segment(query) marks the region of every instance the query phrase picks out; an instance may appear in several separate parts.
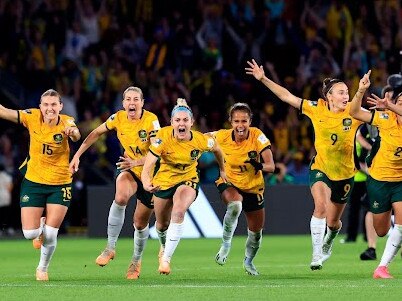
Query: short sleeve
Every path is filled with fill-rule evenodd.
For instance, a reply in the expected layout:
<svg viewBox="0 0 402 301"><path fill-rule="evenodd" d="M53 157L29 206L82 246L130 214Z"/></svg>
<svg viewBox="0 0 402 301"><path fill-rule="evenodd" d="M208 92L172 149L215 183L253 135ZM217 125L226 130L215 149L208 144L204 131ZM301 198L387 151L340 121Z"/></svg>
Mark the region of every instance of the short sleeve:
<svg viewBox="0 0 402 301"><path fill-rule="evenodd" d="M27 128L29 128L30 122L34 117L36 114L36 113L35 109L26 109L24 110L20 110L18 111L19 115L19 120L22 125Z"/></svg>
<svg viewBox="0 0 402 301"><path fill-rule="evenodd" d="M153 121L152 119L151 125L149 131L149 137L151 138L156 137L157 132L161 129L159 121L157 117L155 115L155 119Z"/></svg>
<svg viewBox="0 0 402 301"><path fill-rule="evenodd" d="M106 120L105 124L108 130L112 130L116 128L117 118L117 117L116 113L112 115Z"/></svg>
<svg viewBox="0 0 402 301"><path fill-rule="evenodd" d="M261 130L257 130L256 135L257 133L256 141L257 139L257 148L259 153L261 153L264 149L269 148L271 147L271 143L269 139L266 136Z"/></svg>
<svg viewBox="0 0 402 301"><path fill-rule="evenodd" d="M386 127L389 122L390 116L388 112L382 111L375 111L374 114L373 119L371 123L374 126L378 126L376 127L382 128Z"/></svg>

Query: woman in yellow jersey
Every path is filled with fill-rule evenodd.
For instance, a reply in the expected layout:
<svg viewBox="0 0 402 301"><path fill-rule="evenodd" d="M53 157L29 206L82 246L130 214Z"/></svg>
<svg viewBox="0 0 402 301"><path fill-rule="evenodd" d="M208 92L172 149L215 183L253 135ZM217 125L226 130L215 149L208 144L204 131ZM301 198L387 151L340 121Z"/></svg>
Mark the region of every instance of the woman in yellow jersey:
<svg viewBox="0 0 402 301"><path fill-rule="evenodd" d="M311 101L299 98L286 89L266 77L262 65L261 67L253 59L245 69L247 74L252 75L274 93L278 98L296 108L310 118L315 132L315 143L316 155L313 159L310 166L310 187L314 202L314 211L310 223L313 253L310 266L312 270L322 269L322 264L331 256L334 240L343 225L340 218L349 199L353 186L353 178L356 171L354 160L354 141L356 132L362 122L353 118L349 114L349 97L348 88L344 82L338 79L324 79L322 92L323 98L316 101ZM326 226L327 224L327 233L324 238Z"/></svg>
<svg viewBox="0 0 402 301"><path fill-rule="evenodd" d="M255 276L259 274L253 262L262 240L262 231L265 222L264 199L264 195L265 184L262 172L274 172L275 166L271 150L271 145L269 140L262 131L255 127L251 127L252 113L250 107L244 103L236 103L229 109L229 118L232 128L220 130L214 133L215 138L223 152L225 157L225 169L227 176L228 182L224 183L222 179L218 179L216 183L222 199L227 206L223 222L223 232L221 248L217 254L215 260L218 264L223 265L225 264L230 251L232 238L238 222L238 218L243 208L244 209L248 228L248 235L246 243L245 257L243 264L245 271L249 274Z"/></svg>
<svg viewBox="0 0 402 301"><path fill-rule="evenodd" d="M145 190L154 193L154 201L156 221L156 227L160 232L167 229L166 242L163 254L160 258L159 267L159 272L166 275L171 272L170 261L182 235L184 217L187 210L196 198L199 187L199 178L197 170L197 161L203 152L210 151L214 152L218 162L222 179L226 182L226 177L223 159L223 154L213 138L206 134L191 130L194 121L193 114L184 99L179 98L171 114L171 126L164 127L158 132L155 142L151 144L149 152L146 157L141 177ZM158 159L160 159L160 165L153 175L151 173Z"/></svg>
<svg viewBox="0 0 402 301"><path fill-rule="evenodd" d="M143 109L144 101L142 90L137 87L130 86L124 91L122 103L124 109L117 112L109 117L107 121L96 128L87 136L70 162L70 169L72 173L78 170L81 155L104 134L109 131L115 130L118 138L124 150L124 156L120 156L120 161L116 163L119 173L116 179L116 188L115 197L109 211L107 232L108 236L107 246L96 259L96 264L103 266L107 265L115 256L116 243L124 223L126 206L133 195L137 197L136 207L133 218L134 234L134 248L132 258L129 265L126 277L134 280L139 278L141 267L141 259L149 233L149 221L153 211L152 194L144 190L140 179L143 164L151 142L160 127L157 115ZM166 233L160 232L159 235L164 243Z"/></svg>
<svg viewBox="0 0 402 301"><path fill-rule="evenodd" d="M58 231L66 214L72 198L71 187L72 175L68 168L69 150L68 138L75 142L80 139L80 133L72 117L60 114L63 107L59 93L51 88L41 95L39 109L13 110L0 105L0 118L5 119L23 125L28 129L30 137L29 154L26 160L20 168L25 175L21 185L20 199L22 230L25 238L32 239L34 247L41 250L40 260L36 272L36 280L43 281L48 281L48 267L56 247ZM46 209L46 218L42 217Z"/></svg>
<svg viewBox="0 0 402 301"><path fill-rule="evenodd" d="M386 244L385 249L380 262L373 274L373 278L393 278L388 270L388 266L397 253L401 246L402 240L402 115L402 92L395 97L395 103L385 99L381 99L375 96L369 100L375 105L371 108L383 110L367 111L361 107L362 97L370 84L369 76L367 75L360 80L359 89L351 104L350 113L353 117L378 127L380 139L380 145L373 159L369 168L369 175L367 181L367 187L370 206L370 210L373 214L373 224L378 236L385 236L388 232L391 226L391 215L393 210L395 221L394 227L391 231Z"/></svg>

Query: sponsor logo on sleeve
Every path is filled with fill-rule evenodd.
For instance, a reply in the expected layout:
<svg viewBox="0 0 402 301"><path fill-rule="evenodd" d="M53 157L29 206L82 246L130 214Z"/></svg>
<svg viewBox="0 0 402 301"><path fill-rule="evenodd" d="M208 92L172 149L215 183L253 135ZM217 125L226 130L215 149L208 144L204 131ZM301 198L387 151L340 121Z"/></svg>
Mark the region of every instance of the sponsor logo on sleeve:
<svg viewBox="0 0 402 301"><path fill-rule="evenodd" d="M207 146L208 148L212 148L214 146L215 142L213 138L208 138L207 141Z"/></svg>
<svg viewBox="0 0 402 301"><path fill-rule="evenodd" d="M67 122L70 126L74 126L75 124L74 119L68 119Z"/></svg>
<svg viewBox="0 0 402 301"><path fill-rule="evenodd" d="M260 134L257 139L261 144L266 144L268 142L268 138L263 134Z"/></svg>
<svg viewBox="0 0 402 301"><path fill-rule="evenodd" d="M156 148L159 147L162 142L162 140L158 138L157 139L156 138L152 144L152 146Z"/></svg>
<svg viewBox="0 0 402 301"><path fill-rule="evenodd" d="M156 120L152 122L154 129L155 130L160 130L160 128L161 128L158 120Z"/></svg>
<svg viewBox="0 0 402 301"><path fill-rule="evenodd" d="M389 118L389 117L388 113L382 112L379 114L379 118L382 119L388 120Z"/></svg>

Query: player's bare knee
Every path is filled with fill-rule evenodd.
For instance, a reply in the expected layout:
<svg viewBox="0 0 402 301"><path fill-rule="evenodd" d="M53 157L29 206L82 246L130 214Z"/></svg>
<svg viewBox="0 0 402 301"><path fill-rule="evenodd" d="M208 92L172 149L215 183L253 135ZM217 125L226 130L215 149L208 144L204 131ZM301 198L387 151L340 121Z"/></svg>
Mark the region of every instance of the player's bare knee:
<svg viewBox="0 0 402 301"><path fill-rule="evenodd" d="M121 206L126 206L128 203L128 201L130 197L128 194L124 193L116 193L115 198L116 205L117 204Z"/></svg>
<svg viewBox="0 0 402 301"><path fill-rule="evenodd" d="M148 225L148 221L143 221L139 219L138 220L134 220L134 225L133 223L134 228L141 231L141 230L145 229Z"/></svg>

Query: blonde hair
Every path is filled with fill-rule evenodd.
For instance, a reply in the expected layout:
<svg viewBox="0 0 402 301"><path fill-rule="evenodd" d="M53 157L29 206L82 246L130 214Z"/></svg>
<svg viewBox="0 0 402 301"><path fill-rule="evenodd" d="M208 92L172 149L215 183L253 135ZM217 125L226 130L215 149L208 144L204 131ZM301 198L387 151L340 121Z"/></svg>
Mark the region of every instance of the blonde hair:
<svg viewBox="0 0 402 301"><path fill-rule="evenodd" d="M125 98L125 96L127 92L133 91L139 93L140 95L141 100L144 100L143 94L142 90L139 87L131 86L126 89L125 90L123 93L123 101Z"/></svg>
<svg viewBox="0 0 402 301"><path fill-rule="evenodd" d="M176 104L173 109L171 113L171 117L172 117L179 111L184 111L188 112L191 118L193 118L193 114L191 109L188 105L186 99L182 98L178 98L176 102Z"/></svg>

